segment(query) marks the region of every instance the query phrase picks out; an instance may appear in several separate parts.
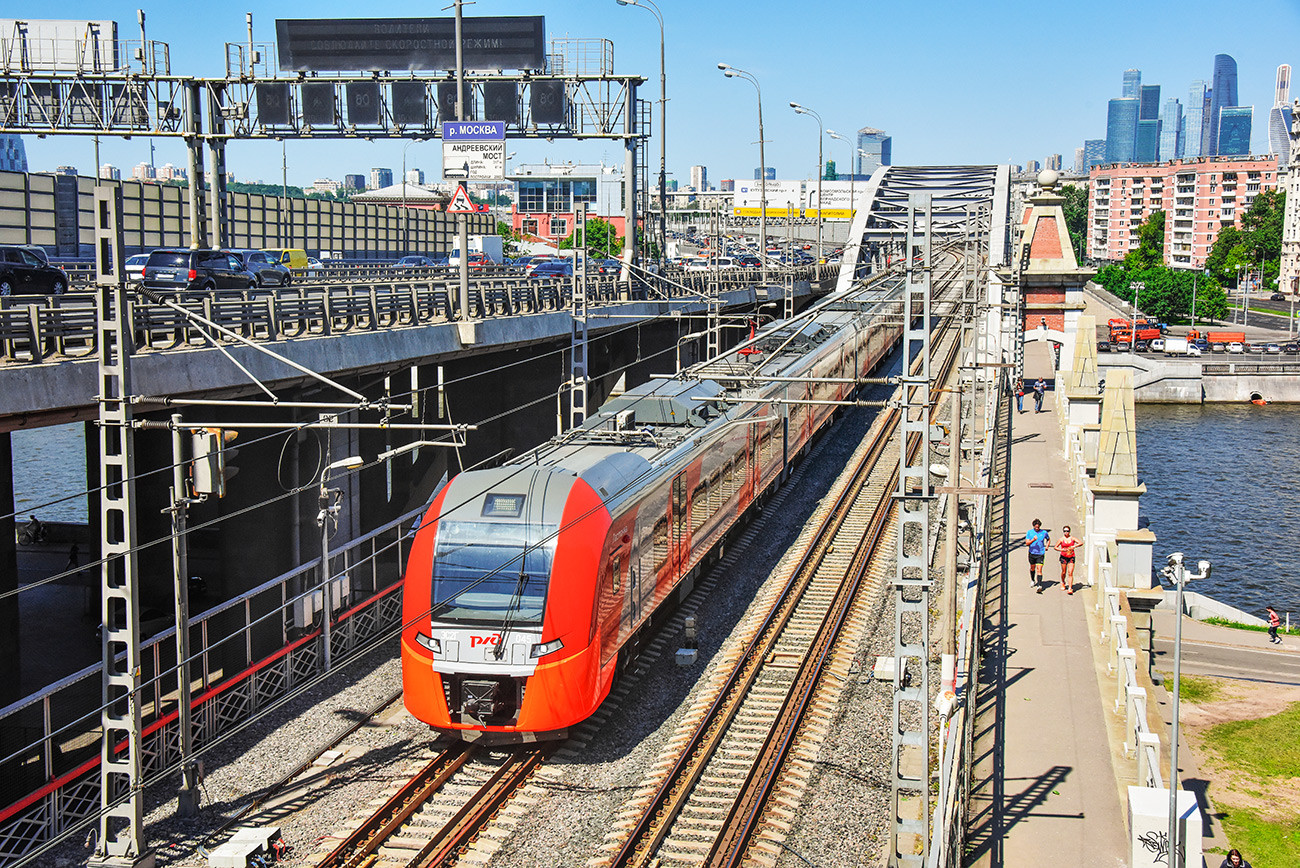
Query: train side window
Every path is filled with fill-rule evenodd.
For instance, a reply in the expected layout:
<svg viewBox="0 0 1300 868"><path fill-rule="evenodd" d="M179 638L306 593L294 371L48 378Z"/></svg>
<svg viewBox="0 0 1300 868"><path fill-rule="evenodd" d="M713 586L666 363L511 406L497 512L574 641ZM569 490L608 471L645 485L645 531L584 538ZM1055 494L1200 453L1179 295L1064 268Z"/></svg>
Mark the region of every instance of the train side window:
<svg viewBox="0 0 1300 868"><path fill-rule="evenodd" d="M611 561L610 572L610 584L611 592L616 595L620 592L621 586L621 557L616 557Z"/></svg>
<svg viewBox="0 0 1300 868"><path fill-rule="evenodd" d="M709 485L707 480L703 480L693 489L691 497L691 525L693 533L698 531L707 519L709 514Z"/></svg>
<svg viewBox="0 0 1300 868"><path fill-rule="evenodd" d="M666 516L657 519L653 529L653 559L654 569L656 573L665 565L668 559L669 548L668 539L668 520Z"/></svg>

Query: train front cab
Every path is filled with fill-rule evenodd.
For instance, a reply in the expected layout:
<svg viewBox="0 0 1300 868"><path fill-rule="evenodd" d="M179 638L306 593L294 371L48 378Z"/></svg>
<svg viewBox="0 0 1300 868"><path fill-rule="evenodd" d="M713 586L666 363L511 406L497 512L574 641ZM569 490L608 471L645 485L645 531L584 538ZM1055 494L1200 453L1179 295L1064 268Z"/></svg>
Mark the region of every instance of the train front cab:
<svg viewBox="0 0 1300 868"><path fill-rule="evenodd" d="M573 475L535 467L510 466L458 475L434 500L415 539L405 577L402 646L404 701L411 714L437 729L496 742L529 741L562 733L591 714L607 694L612 671L603 674L592 640L595 581L609 527L609 513L591 486Z"/></svg>

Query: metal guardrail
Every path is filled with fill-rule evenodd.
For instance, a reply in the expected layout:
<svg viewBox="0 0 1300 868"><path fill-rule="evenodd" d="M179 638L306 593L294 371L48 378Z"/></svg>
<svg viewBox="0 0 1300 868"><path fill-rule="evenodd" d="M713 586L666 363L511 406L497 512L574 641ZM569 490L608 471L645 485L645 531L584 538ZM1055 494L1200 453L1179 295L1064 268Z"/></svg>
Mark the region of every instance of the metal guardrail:
<svg viewBox="0 0 1300 868"><path fill-rule="evenodd" d="M1234 363L1202 363L1202 375L1238 375L1242 374L1263 375L1295 375L1300 374L1300 363L1283 362L1273 363Z"/></svg>
<svg viewBox="0 0 1300 868"><path fill-rule="evenodd" d="M323 671L321 613L324 593L317 562L298 567L191 619L191 682L196 685L192 717L194 749L199 750L215 742L221 735ZM100 803L100 739L101 665L93 665L0 710L0 805L0 866L10 865L74 825L98 814ZM401 620L401 587L412 524L424 511L423 506L331 553L330 585L341 612L331 628L331 653L335 668L346 664L346 657L393 630ZM174 627L142 643L141 694L144 776L152 779L180 761Z"/></svg>
<svg viewBox="0 0 1300 868"><path fill-rule="evenodd" d="M283 288L180 293L174 296L183 306L248 339L272 341L309 335L328 335L433 324L460 318L457 283L448 279L406 279L380 282L327 284L298 284ZM39 362L49 357L93 357L97 351L94 296L86 292L55 296L13 296L0 300L0 365ZM470 317L485 318L560 311L569 305L571 287L569 278L528 279L511 276L477 278L470 288ZM140 350L167 350L208 343L205 332L175 310L137 298L131 301L129 313L136 347ZM702 297L715 275L704 273L675 273L631 283L632 300ZM626 300L628 285L609 276L596 277L587 298L600 304ZM769 284L788 279L820 281L833 275L836 265L800 267L771 275ZM756 283L757 275L750 270L719 271L717 281L723 290Z"/></svg>

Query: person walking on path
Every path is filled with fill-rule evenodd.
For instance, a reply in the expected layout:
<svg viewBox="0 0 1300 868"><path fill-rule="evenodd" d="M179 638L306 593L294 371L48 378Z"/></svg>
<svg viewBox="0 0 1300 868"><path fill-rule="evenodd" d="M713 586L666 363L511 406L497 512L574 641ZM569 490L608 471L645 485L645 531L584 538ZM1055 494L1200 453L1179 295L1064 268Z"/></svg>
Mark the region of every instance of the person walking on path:
<svg viewBox="0 0 1300 868"><path fill-rule="evenodd" d="M1266 608L1268 615L1268 631L1271 642L1275 644L1281 644L1281 640L1278 636L1278 630L1280 626L1280 618L1274 607L1268 606Z"/></svg>
<svg viewBox="0 0 1300 868"><path fill-rule="evenodd" d="M1017 413L1023 413L1023 401L1025 386L1023 378L1018 378L1015 391Z"/></svg>
<svg viewBox="0 0 1300 868"><path fill-rule="evenodd" d="M1042 529L1040 519L1034 519L1032 523L1032 529L1026 533L1025 542L1028 548L1028 557L1032 583L1038 593L1042 593L1041 579L1046 549L1050 546L1049 532Z"/></svg>
<svg viewBox="0 0 1300 868"><path fill-rule="evenodd" d="M1045 381L1040 377L1037 381L1034 387L1035 414L1041 412L1046 389Z"/></svg>
<svg viewBox="0 0 1300 868"><path fill-rule="evenodd" d="M1251 868L1250 863L1243 857L1238 849L1234 848L1229 850L1227 855L1221 864L1220 868Z"/></svg>
<svg viewBox="0 0 1300 868"><path fill-rule="evenodd" d="M1076 548L1081 541L1070 536L1070 528L1067 526L1062 529L1063 537L1053 546L1060 552L1061 576L1062 586L1070 596L1074 593L1074 576L1076 553Z"/></svg>

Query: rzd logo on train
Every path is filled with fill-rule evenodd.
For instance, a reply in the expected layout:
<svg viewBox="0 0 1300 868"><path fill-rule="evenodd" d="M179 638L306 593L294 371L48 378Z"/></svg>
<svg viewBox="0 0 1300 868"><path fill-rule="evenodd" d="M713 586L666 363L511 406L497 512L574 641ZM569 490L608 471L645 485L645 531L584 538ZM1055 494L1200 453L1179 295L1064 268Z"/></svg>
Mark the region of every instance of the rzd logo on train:
<svg viewBox="0 0 1300 868"><path fill-rule="evenodd" d="M500 638L500 634L495 634L488 636L481 636L471 635L470 640L472 649L480 645L495 645L499 644Z"/></svg>

